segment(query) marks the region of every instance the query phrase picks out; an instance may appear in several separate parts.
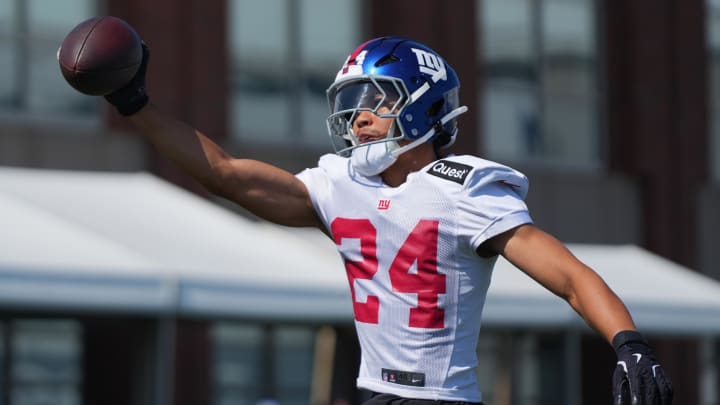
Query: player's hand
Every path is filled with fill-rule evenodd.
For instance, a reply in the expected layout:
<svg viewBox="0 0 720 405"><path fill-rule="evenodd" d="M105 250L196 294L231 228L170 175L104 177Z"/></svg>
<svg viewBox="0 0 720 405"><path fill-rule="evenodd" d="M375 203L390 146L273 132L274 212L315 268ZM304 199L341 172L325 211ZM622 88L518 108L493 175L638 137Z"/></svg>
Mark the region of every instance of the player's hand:
<svg viewBox="0 0 720 405"><path fill-rule="evenodd" d="M149 99L146 92L145 82L145 78L150 55L149 47L143 41L142 45L143 53L141 65L132 80L125 86L109 94L104 96L107 101L115 107L121 115L128 116L137 112L141 109L148 103Z"/></svg>
<svg viewBox="0 0 720 405"><path fill-rule="evenodd" d="M664 371L657 361L651 349L639 333L635 331L624 331L617 334L613 339L613 346L616 352L618 360L613 377L613 393L615 405L668 405L672 403L673 389L670 380L665 376ZM623 387L626 391L623 396Z"/></svg>

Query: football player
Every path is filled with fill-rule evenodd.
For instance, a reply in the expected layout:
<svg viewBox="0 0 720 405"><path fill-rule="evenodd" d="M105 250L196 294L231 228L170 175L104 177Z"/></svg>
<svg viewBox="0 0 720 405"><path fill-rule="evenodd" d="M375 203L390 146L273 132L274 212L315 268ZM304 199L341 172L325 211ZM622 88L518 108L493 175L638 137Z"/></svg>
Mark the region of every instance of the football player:
<svg viewBox="0 0 720 405"><path fill-rule="evenodd" d="M143 64L132 83L105 97L162 152L211 191L234 202L269 221L288 226L318 227L333 239L346 267L362 356L357 385L375 393L368 404L457 402L480 403L483 399L476 380L476 351L482 311L495 262L499 254L553 293L561 297L616 350L618 361L614 379L615 403L622 403L621 387L628 387L633 404L670 404L674 390L645 340L638 332L624 304L594 271L573 256L562 243L533 224L524 199L528 189L527 177L512 168L471 155L445 155L444 150L454 142L458 132L458 116L468 110L458 102L459 81L453 69L439 55L425 45L404 38L384 37L364 42L347 58L327 92L331 112L327 120L328 131L337 153L321 156L317 165L296 175L257 160L233 158L198 130L167 116L149 102L144 85L149 52L146 46Z"/></svg>

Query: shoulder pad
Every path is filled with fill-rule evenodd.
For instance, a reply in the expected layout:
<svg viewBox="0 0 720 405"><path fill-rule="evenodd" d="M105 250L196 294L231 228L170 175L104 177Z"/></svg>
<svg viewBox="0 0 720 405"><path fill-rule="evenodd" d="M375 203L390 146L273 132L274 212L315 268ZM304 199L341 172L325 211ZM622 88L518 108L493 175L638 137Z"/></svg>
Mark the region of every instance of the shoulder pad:
<svg viewBox="0 0 720 405"><path fill-rule="evenodd" d="M345 158L336 154L332 153L326 153L322 155L321 155L319 159L318 164L319 166L324 165L330 165L337 164L340 162L346 162L348 158Z"/></svg>
<svg viewBox="0 0 720 405"><path fill-rule="evenodd" d="M426 171L429 174L458 184L462 186L476 188L488 184L498 182L513 188L523 199L526 195L528 190L528 181L524 174L516 170L504 165L470 155L455 155L437 161L430 165Z"/></svg>
<svg viewBox="0 0 720 405"><path fill-rule="evenodd" d="M328 153L320 156L318 163L318 167L322 168L326 170L330 170L334 171L341 167L346 167L348 163L348 159L340 156L333 153Z"/></svg>

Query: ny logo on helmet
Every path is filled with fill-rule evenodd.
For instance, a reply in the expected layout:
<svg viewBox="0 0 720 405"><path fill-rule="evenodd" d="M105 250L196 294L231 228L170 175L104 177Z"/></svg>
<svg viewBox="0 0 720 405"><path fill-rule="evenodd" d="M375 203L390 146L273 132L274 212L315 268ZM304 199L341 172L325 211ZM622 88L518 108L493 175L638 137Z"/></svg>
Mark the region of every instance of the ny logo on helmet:
<svg viewBox="0 0 720 405"><path fill-rule="evenodd" d="M420 72L427 74L432 76L432 81L435 83L442 79L443 80L447 80L447 76L445 66L441 59L437 55L420 49L412 48L412 52L416 55Z"/></svg>

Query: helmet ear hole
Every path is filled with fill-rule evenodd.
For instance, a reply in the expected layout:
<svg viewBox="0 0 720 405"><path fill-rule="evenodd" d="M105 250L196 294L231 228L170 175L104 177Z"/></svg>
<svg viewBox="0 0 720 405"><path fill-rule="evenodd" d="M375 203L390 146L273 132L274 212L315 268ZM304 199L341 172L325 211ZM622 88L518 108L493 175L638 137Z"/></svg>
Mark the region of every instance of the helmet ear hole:
<svg viewBox="0 0 720 405"><path fill-rule="evenodd" d="M445 103L444 99L438 99L430 105L430 106L426 111L426 115L429 117L433 117L439 113L442 109Z"/></svg>

